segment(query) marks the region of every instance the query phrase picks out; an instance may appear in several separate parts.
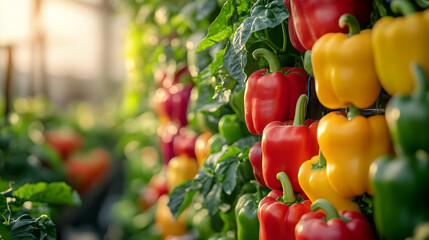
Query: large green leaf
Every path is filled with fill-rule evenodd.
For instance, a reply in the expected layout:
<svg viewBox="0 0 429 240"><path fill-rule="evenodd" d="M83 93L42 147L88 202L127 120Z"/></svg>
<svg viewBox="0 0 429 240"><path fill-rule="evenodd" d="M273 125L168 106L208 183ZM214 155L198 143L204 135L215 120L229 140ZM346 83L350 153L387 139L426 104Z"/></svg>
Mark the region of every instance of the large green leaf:
<svg viewBox="0 0 429 240"><path fill-rule="evenodd" d="M177 219L177 218L190 204L191 203L194 196L197 192L197 191L189 189L192 184L192 181L186 181L186 182L180 185L173 189L172 193L170 195L169 201L167 205L172 213L174 218Z"/></svg>
<svg viewBox="0 0 429 240"><path fill-rule="evenodd" d="M289 17L289 14L287 8L284 3L280 0L258 0L252 8L250 17L246 18L240 25L236 31L234 35L233 43L234 49L236 53L242 51L247 41L250 37L252 33L268 28L274 28L287 18Z"/></svg>
<svg viewBox="0 0 429 240"><path fill-rule="evenodd" d="M14 191L13 196L19 199L27 201L40 202L55 204L80 205L81 201L78 193L65 183L61 182L48 183L42 182L35 184L26 184Z"/></svg>
<svg viewBox="0 0 429 240"><path fill-rule="evenodd" d="M11 222L11 229L9 234L12 239L23 240L31 239L40 240L56 240L56 229L55 225L49 218L45 216L41 216L35 219L29 215L24 214L17 219Z"/></svg>

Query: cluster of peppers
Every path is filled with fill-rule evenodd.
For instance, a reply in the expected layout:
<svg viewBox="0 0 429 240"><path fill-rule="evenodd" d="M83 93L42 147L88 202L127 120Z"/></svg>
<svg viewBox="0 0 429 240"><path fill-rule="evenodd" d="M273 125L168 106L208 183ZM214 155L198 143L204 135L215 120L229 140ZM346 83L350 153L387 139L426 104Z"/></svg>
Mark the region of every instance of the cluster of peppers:
<svg viewBox="0 0 429 240"><path fill-rule="evenodd" d="M182 67L172 76L165 71L158 71L155 78L160 86L153 97L153 101L154 109L158 117L160 125L158 133L163 162L163 170L157 175L155 175L143 193L143 199L147 199L146 204L146 208L156 203L156 210L155 223L160 232L163 239L169 236L178 236L186 234L187 230L185 214L175 221L167 205L169 201L168 193L172 191L175 187L188 180L192 180L198 171L199 165L196 158L205 157L201 149L196 155L195 146L200 144L202 138L198 138L197 134L186 127L188 125L187 116L188 105L193 85L189 71L187 67Z"/></svg>
<svg viewBox="0 0 429 240"><path fill-rule="evenodd" d="M347 0L339 4L335 1L314 1L284 0L290 12L289 23L289 37L297 51L306 52L304 62L307 72L314 77L316 94L319 102L330 111L318 121L305 120L305 108L307 100L307 73L301 68L281 68L274 54L264 49L258 49L253 52L254 59L262 57L267 60L270 69L261 69L250 75L246 83L244 98L245 120L250 133L262 136L262 141L254 144L249 153L249 157L255 178L260 186L273 189L265 198L259 193L242 195L236 206L237 230L237 239L375 239L374 229L382 236L392 239L404 239L412 235L415 228L429 221L429 206L426 200L429 195L429 188L426 184L429 179L429 130L425 123L429 120L429 93L427 80L424 75L429 73L428 47L429 37L429 9L418 13L412 4L405 0L395 0L390 4L393 11L402 13L404 17L383 17L376 22L372 29L360 30L360 25L364 26L369 23L372 1ZM365 195L374 196L374 228L363 215L356 199ZM391 96L385 110L385 115L380 114L380 109L368 110L383 95L382 88ZM259 234L249 234L248 228L259 229Z"/></svg>

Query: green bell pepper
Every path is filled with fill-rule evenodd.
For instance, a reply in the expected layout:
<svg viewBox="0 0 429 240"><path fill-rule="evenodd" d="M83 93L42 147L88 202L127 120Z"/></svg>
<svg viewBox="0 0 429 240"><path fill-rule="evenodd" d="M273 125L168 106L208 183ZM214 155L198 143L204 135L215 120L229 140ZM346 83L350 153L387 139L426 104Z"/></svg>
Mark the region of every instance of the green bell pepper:
<svg viewBox="0 0 429 240"><path fill-rule="evenodd" d="M424 221L429 221L429 206L427 203L429 196L429 188L427 183L429 182L429 163L428 156L424 151L419 151L416 155L400 156L395 159L392 157L387 156L377 159L371 166L371 179L374 189L374 215L376 227L379 232L390 239L404 239L412 234L415 227L420 223Z"/></svg>
<svg viewBox="0 0 429 240"><path fill-rule="evenodd" d="M219 131L225 138L228 142L230 144L234 143L234 142L243 137L243 136L240 124L238 118L236 114L228 114L223 116L222 116L219 122L218 127Z"/></svg>
<svg viewBox="0 0 429 240"><path fill-rule="evenodd" d="M245 87L240 88L242 89L237 89L238 87L238 85L231 94L230 105L233 110L243 122L245 118L244 115L244 101Z"/></svg>
<svg viewBox="0 0 429 240"><path fill-rule="evenodd" d="M239 198L235 208L235 212L237 225L237 240L259 240L259 230L258 209L258 205L259 201L258 193L254 193L252 194L248 193L243 195Z"/></svg>
<svg viewBox="0 0 429 240"><path fill-rule="evenodd" d="M416 87L414 91L411 95L396 95L391 98L386 107L386 119L394 145L395 151L399 154L414 154L417 150L421 149L429 153L429 95L428 84L423 70L419 65L414 65L413 70L416 81Z"/></svg>

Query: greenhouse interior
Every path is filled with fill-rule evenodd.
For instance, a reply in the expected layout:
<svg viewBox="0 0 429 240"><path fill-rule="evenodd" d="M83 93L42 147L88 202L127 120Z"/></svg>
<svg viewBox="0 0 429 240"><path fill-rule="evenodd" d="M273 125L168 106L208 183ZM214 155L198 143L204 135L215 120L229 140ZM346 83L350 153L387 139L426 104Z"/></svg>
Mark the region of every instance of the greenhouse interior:
<svg viewBox="0 0 429 240"><path fill-rule="evenodd" d="M0 240L11 240L321 240L429 240L429 11L429 0L52 0L0 0Z"/></svg>

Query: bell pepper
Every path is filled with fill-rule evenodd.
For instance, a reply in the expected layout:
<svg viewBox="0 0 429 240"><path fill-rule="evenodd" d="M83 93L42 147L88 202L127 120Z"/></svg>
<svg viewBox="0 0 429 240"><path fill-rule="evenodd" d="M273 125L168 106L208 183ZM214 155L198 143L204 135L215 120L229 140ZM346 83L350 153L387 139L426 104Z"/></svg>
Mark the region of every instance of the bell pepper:
<svg viewBox="0 0 429 240"><path fill-rule="evenodd" d="M299 68L289 68L287 67L281 68L279 63L274 54L265 49L260 48L255 50L253 53L254 58L264 57L269 63L270 69L260 69L250 75L246 83L246 87L244 99L245 121L249 132L255 135L261 135L266 125L273 121L283 121L293 119L296 102L300 95L307 93L307 75L303 69Z"/></svg>
<svg viewBox="0 0 429 240"><path fill-rule="evenodd" d="M179 129L178 125L172 122L169 122L165 125L161 125L158 130L158 134L160 146L161 153L163 161L164 164L168 164L169 161L175 156L174 151L174 140L179 134Z"/></svg>
<svg viewBox="0 0 429 240"><path fill-rule="evenodd" d="M208 143L210 138L212 137L212 133L207 131L199 135L196 140L195 145L195 153L197 161L199 166L202 166L206 157L209 155L210 151L210 146Z"/></svg>
<svg viewBox="0 0 429 240"><path fill-rule="evenodd" d="M273 190L264 198L263 198L259 204L258 213L258 218L260 222L259 240L270 240L274 239L295 240L295 226L303 215L310 212L311 201L305 200L302 195L295 196L290 182L287 175L283 172L279 172L277 177L283 187L283 191L279 190Z"/></svg>
<svg viewBox="0 0 429 240"><path fill-rule="evenodd" d="M197 137L196 133L186 128L181 128L179 131L179 135L174 138L173 141L173 151L175 156L183 155L187 155L190 158L196 158L195 149L195 145Z"/></svg>
<svg viewBox="0 0 429 240"><path fill-rule="evenodd" d="M294 22L291 10L291 7L290 0L283 0L283 2L287 8L289 12L288 25L288 30L290 42L291 42L294 48L300 52L305 52L306 50L302 45L298 38L295 27L294 26Z"/></svg>
<svg viewBox="0 0 429 240"><path fill-rule="evenodd" d="M185 85L178 83L168 88L158 88L154 95L153 100L154 109L161 122L161 125L168 123L170 121L174 122L182 127L187 125L187 109L191 91L193 86L190 84Z"/></svg>
<svg viewBox="0 0 429 240"><path fill-rule="evenodd" d="M404 239L412 235L414 229L418 224L429 220L429 209L428 202L429 188L427 183L429 182L429 162L427 153L420 150L417 154L404 155L400 155L396 158L389 156L385 156L378 159L371 166L371 180L374 187L374 217L377 230L384 236L390 239Z"/></svg>
<svg viewBox="0 0 429 240"><path fill-rule="evenodd" d="M225 137L229 144L232 144L243 136L238 118L236 114L228 114L223 116L222 116L218 124L218 128L220 133Z"/></svg>
<svg viewBox="0 0 429 240"><path fill-rule="evenodd" d="M265 187L266 187L265 181L263 177L262 164L262 154L261 141L257 141L250 149L248 155L249 160L252 166L252 168L255 179L260 186Z"/></svg>
<svg viewBox="0 0 429 240"><path fill-rule="evenodd" d="M376 158L391 152L391 142L385 117L381 115L375 115L367 118L361 115L360 110L350 104L349 112L347 118L343 112L336 111L328 113L320 121L318 129L318 141L321 150L326 159L327 165L327 178L333 189L342 196L352 198L363 194L367 192L371 194L371 190L369 184L369 166Z"/></svg>
<svg viewBox="0 0 429 240"><path fill-rule="evenodd" d="M306 126L304 121L305 115L305 106L307 97L304 93L298 100L295 117L293 125L287 125L278 121L271 122L264 130L262 140L262 150L263 154L262 163L263 175L266 185L272 189L278 189L282 186L276 178L277 173L283 171L288 175L295 191L301 192L302 190L298 182L298 172L302 163L318 153L319 152L319 148L316 137L316 128L312 126L308 127Z"/></svg>
<svg viewBox="0 0 429 240"><path fill-rule="evenodd" d="M81 150L82 150L84 144L84 140L81 134L74 130L68 129L53 129L45 132L45 137L46 143L54 149L60 156L63 161L66 162L69 156Z"/></svg>
<svg viewBox="0 0 429 240"><path fill-rule="evenodd" d="M239 198L235 207L235 213L237 225L237 240L259 240L259 230L258 209L258 205L260 200L260 196L256 193L252 194L248 193L243 195Z"/></svg>
<svg viewBox="0 0 429 240"><path fill-rule="evenodd" d="M413 65L416 82L416 87L410 95L397 94L390 99L386 107L386 119L395 149L396 153L401 154L414 154L417 150L421 149L429 153L429 128L427 124L429 121L429 90L427 80L423 69L417 65Z"/></svg>
<svg viewBox="0 0 429 240"><path fill-rule="evenodd" d="M368 0L344 0L340 1L334 0L308 0L304 1L300 0L291 0L291 14L293 18L294 25L288 27L296 28L295 29L299 40L304 48L308 50L312 50L313 44L321 37L327 33L334 32L346 32L347 28L343 29L338 26L338 20L343 14L348 13L356 16L361 25L366 25L370 19L372 1Z"/></svg>
<svg viewBox="0 0 429 240"><path fill-rule="evenodd" d="M238 118L244 121L245 117L244 108L244 101L245 87L239 88L239 86L237 86L231 94L231 98L229 104L233 110L238 116Z"/></svg>
<svg viewBox="0 0 429 240"><path fill-rule="evenodd" d="M196 160L185 155L180 155L172 158L168 164L167 169L167 186L170 193L175 187L188 180L192 180L198 172L198 165Z"/></svg>
<svg viewBox="0 0 429 240"><path fill-rule="evenodd" d="M180 215L177 220L174 219L172 213L168 207L169 197L166 195L162 195L158 201L155 216L155 225L159 231L161 235L162 239L167 239L168 237L185 235L187 232L187 228L185 224L185 219L186 213Z"/></svg>
<svg viewBox="0 0 429 240"><path fill-rule="evenodd" d="M427 57L429 50L429 8L423 12L414 13L414 6L406 0L400 1L392 1L391 7L395 12L401 11L404 13L404 17L393 18L388 16L382 18L376 22L373 28L372 41L376 70L382 86L390 95L394 95L398 93L409 94L414 90L415 86L412 71L409 67L412 62L418 63L426 72L429 72L429 58Z"/></svg>
<svg viewBox="0 0 429 240"><path fill-rule="evenodd" d="M336 209L341 210L353 211L360 212L359 206L354 202L352 198L346 198L338 194L332 187L329 183L327 179L326 170L326 161L321 151L318 153L320 154L313 157L309 160L303 163L300 168L298 176L299 183L302 188L304 192L309 198L313 202L319 199L325 199L331 203Z"/></svg>
<svg viewBox="0 0 429 240"><path fill-rule="evenodd" d="M350 33L348 35L344 33L328 33L323 36L314 44L311 55L315 84L316 94L321 104L326 107L332 109L347 108L350 103L359 108L368 108L375 102L379 95L381 87L376 74L371 43L371 30L367 29L360 32L359 22L350 14L345 14L340 17L339 23L340 27L349 26Z"/></svg>
<svg viewBox="0 0 429 240"><path fill-rule="evenodd" d="M345 239L352 240L371 240L375 238L369 223L364 216L360 213L352 211L337 211L333 205L324 199L319 199L311 205L311 212L304 215L298 223L295 229L296 240L341 240ZM320 209L324 211L324 212L316 210Z"/></svg>

